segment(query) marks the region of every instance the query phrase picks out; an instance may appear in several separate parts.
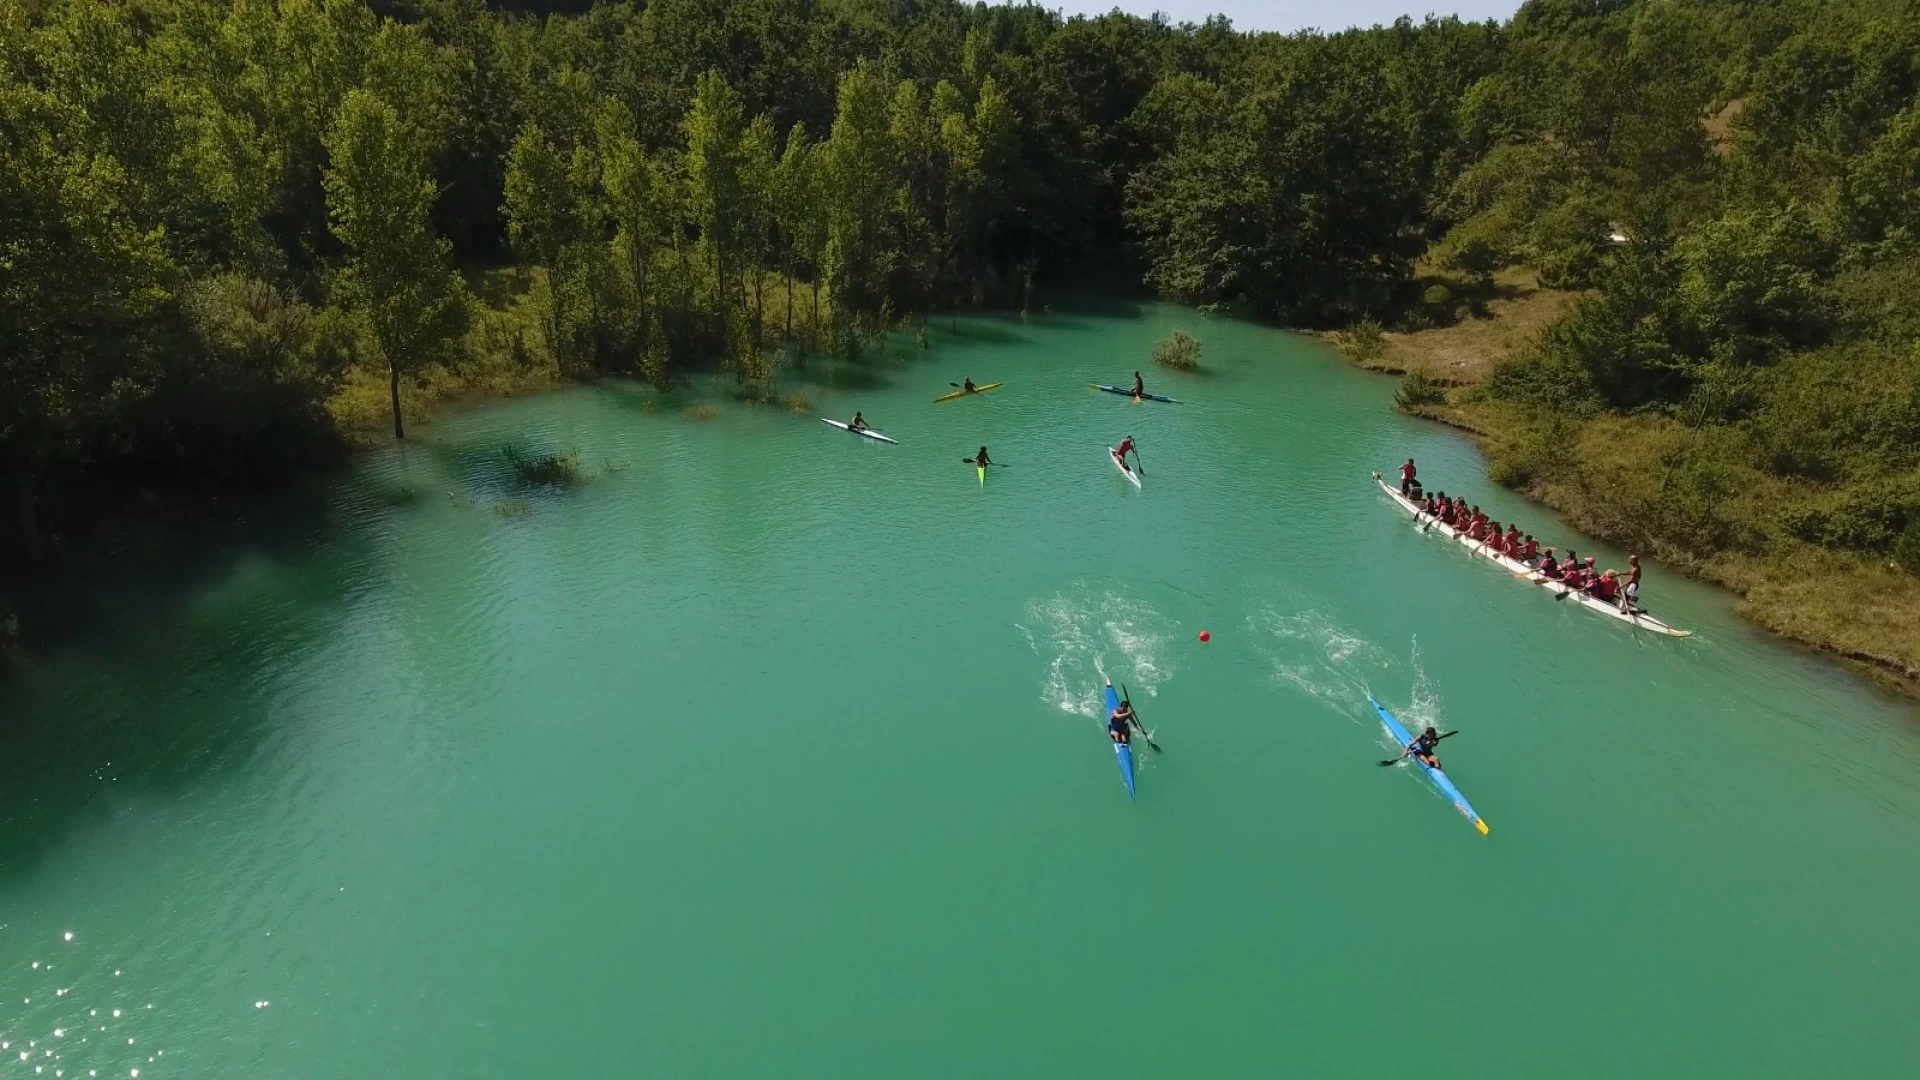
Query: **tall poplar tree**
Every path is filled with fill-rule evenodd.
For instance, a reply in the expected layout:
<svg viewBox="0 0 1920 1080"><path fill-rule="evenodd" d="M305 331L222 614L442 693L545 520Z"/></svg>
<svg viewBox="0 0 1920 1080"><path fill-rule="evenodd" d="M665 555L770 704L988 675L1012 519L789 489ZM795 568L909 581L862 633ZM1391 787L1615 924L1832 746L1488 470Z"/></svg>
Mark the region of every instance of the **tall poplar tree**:
<svg viewBox="0 0 1920 1080"><path fill-rule="evenodd" d="M369 91L356 89L347 93L323 142L330 158L323 179L332 234L347 248L348 260L333 282L336 294L366 318L388 366L391 405L395 439L405 439L399 384L403 373L451 354L466 321L466 298L460 278L448 265L450 243L434 234L428 221L435 193L419 140L411 135L391 106Z"/></svg>

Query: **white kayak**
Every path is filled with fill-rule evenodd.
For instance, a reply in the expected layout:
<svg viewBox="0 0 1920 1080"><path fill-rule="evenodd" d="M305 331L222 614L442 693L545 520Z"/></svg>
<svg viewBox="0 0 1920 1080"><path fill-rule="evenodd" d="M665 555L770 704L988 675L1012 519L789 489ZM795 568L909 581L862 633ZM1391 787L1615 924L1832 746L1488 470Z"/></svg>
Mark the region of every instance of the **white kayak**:
<svg viewBox="0 0 1920 1080"><path fill-rule="evenodd" d="M853 429L846 423L827 418L821 418L823 422L841 430L889 444L897 445L897 441L885 435L870 429Z"/></svg>
<svg viewBox="0 0 1920 1080"><path fill-rule="evenodd" d="M1472 540L1462 533L1422 512L1419 507L1383 479L1376 479L1377 483L1399 507L1421 522L1430 522L1431 530L1458 542L1469 549L1472 554L1482 556L1501 568L1557 594L1569 593L1568 587L1560 582L1548 579L1519 562L1493 552L1484 542ZM1630 613L1583 592L1573 592L1565 602L1573 602L1585 610L1667 636L1678 637L1691 637L1691 631L1677 629L1643 612Z"/></svg>
<svg viewBox="0 0 1920 1080"><path fill-rule="evenodd" d="M1108 448L1107 452L1110 460L1122 474L1137 488L1141 487L1141 481L1137 473L1125 463L1124 459L1112 448Z"/></svg>

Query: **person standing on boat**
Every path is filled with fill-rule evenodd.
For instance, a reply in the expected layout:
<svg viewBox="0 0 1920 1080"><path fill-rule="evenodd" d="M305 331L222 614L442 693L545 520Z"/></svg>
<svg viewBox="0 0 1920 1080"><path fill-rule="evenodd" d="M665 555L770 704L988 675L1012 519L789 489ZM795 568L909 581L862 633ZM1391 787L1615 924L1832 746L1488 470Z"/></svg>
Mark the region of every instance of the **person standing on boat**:
<svg viewBox="0 0 1920 1080"><path fill-rule="evenodd" d="M1137 449L1135 445L1133 436L1127 435L1113 451L1113 456L1125 466L1125 459L1128 452L1133 452L1137 456Z"/></svg>
<svg viewBox="0 0 1920 1080"><path fill-rule="evenodd" d="M1137 400L1143 398L1145 394L1143 378L1140 372L1136 370L1132 394Z"/></svg>
<svg viewBox="0 0 1920 1080"><path fill-rule="evenodd" d="M1417 474L1414 459L1410 457L1400 469L1401 479L1401 492L1403 496L1407 496L1413 485Z"/></svg>
<svg viewBox="0 0 1920 1080"><path fill-rule="evenodd" d="M1620 609L1623 613L1634 614L1638 609L1638 598L1641 570L1637 554L1629 555L1629 564L1627 580L1620 596Z"/></svg>

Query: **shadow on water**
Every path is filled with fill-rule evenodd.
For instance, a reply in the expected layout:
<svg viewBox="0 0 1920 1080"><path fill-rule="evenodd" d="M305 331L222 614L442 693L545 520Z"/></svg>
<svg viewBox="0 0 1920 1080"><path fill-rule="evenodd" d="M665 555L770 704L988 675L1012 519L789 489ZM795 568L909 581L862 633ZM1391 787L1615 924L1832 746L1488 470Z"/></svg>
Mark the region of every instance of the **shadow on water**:
<svg viewBox="0 0 1920 1080"><path fill-rule="evenodd" d="M345 616L351 589L340 587L354 565L370 566L368 543L341 543L353 517L377 514L428 496L401 485L376 485L352 507L341 507L322 482L271 495L221 501L219 512L189 522L163 515L121 522L114 540L38 576L12 575L5 585L20 611L29 653L0 684L0 882L32 874L78 823L126 808L129 794L177 796L249 761L268 734L273 664L326 638ZM348 566L316 573L309 568L317 555ZM263 619L258 597L270 589L276 618Z"/></svg>
<svg viewBox="0 0 1920 1080"><path fill-rule="evenodd" d="M929 329L937 342L942 339L964 343L995 344L1024 344L1029 338L1006 323L1017 323L1019 316L987 315L970 314L956 318L946 317L930 320Z"/></svg>
<svg viewBox="0 0 1920 1080"><path fill-rule="evenodd" d="M1109 295L1105 296L1087 293L1070 292L1048 296L1045 301L1056 315L1077 316L1132 320L1141 317L1144 311L1143 304Z"/></svg>

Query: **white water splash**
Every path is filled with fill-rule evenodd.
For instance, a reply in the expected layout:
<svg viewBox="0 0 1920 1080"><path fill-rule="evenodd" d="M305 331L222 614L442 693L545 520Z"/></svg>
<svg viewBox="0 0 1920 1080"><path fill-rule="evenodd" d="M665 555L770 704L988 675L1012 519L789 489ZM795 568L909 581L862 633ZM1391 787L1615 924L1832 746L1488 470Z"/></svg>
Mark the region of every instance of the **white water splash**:
<svg viewBox="0 0 1920 1080"><path fill-rule="evenodd" d="M1333 623L1331 619L1317 610L1286 611L1270 604L1248 615L1246 622L1253 648L1267 658L1275 680L1303 691L1340 712L1359 718L1363 709L1372 677L1386 673L1395 665L1393 659L1373 643Z"/></svg>
<svg viewBox="0 0 1920 1080"><path fill-rule="evenodd" d="M1069 715L1099 719L1104 709L1102 686L1105 679L1126 684L1131 692L1152 698L1173 673L1170 646L1178 634L1171 621L1151 605L1110 588L1082 584L1049 598L1029 602L1017 626L1034 652L1048 663L1041 681L1041 700Z"/></svg>

